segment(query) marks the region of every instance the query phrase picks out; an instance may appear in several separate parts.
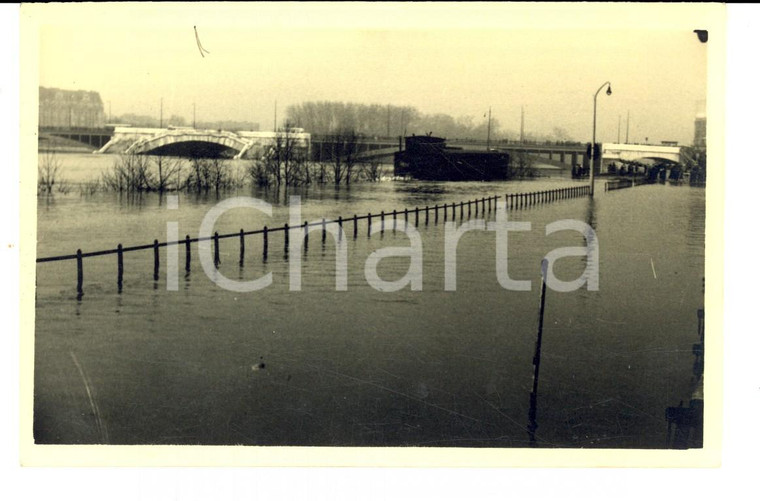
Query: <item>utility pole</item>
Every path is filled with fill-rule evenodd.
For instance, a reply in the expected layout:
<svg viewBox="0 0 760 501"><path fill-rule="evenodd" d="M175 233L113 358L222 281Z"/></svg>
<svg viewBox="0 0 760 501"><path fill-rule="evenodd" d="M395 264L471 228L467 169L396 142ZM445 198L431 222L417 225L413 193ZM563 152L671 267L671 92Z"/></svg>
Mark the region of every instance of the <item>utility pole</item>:
<svg viewBox="0 0 760 501"><path fill-rule="evenodd" d="M491 121L491 107L489 106L488 118L487 135L487 151L490 151L490 141Z"/></svg>
<svg viewBox="0 0 760 501"><path fill-rule="evenodd" d="M390 137L390 129L391 113L390 104L388 104L387 107L387 132L386 137Z"/></svg>

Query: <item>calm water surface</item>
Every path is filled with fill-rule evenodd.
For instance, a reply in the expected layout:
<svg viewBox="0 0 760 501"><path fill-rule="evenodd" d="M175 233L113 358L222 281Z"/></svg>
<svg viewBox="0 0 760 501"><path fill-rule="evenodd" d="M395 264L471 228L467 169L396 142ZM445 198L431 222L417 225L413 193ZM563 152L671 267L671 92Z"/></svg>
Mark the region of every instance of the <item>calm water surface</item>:
<svg viewBox="0 0 760 501"><path fill-rule="evenodd" d="M281 234L270 234L269 260L261 260L261 236L247 237L245 263L240 267L238 239L222 240L220 274L248 281L272 271L273 285L257 292L233 293L216 286L202 271L194 244L192 270L184 274L184 249L180 253L179 291L167 291L164 247L159 280L154 283L152 250L124 254L124 292L117 293L115 255L84 260L84 296L77 301L75 261L37 264L35 383L35 437L44 443L321 445L356 446L527 447L527 426L538 310L541 259L554 248L584 245L583 236L570 230L545 236L545 225L561 219L578 219L594 227L600 247L600 291L547 292L538 406L538 444L545 447L663 448L666 430L665 408L688 398L704 271L705 190L685 186L649 185L547 204L509 212L510 219L532 223L531 231L509 233L509 266L511 278L534 281L531 292L506 291L496 281L494 231L470 231L459 240L457 291L444 291L444 220L417 227L423 243L423 291L380 292L366 284L364 262L375 249L409 246L409 238L386 222L386 232L367 238L366 221L360 221L357 240L347 223L348 291L335 291L335 244L329 235L323 247L319 231L312 233L303 264L303 290L290 292ZM69 195L38 199L38 257L83 252L166 240L166 222L178 221L180 235L196 236L204 214L219 201L232 196L254 196L274 204L273 217L238 208L220 218L215 229L221 233L278 226L287 221L287 198L301 195L303 219L310 221L460 201L492 195L574 185L568 178L506 183L439 183L391 181L334 188L330 186L282 193L245 190L232 194L180 195L178 210L167 209L166 196ZM400 279L409 267L409 258L387 258L377 268L382 279ZM565 281L577 278L586 267L583 258L564 258L557 263L556 274ZM104 163L90 158L71 175L82 180Z"/></svg>

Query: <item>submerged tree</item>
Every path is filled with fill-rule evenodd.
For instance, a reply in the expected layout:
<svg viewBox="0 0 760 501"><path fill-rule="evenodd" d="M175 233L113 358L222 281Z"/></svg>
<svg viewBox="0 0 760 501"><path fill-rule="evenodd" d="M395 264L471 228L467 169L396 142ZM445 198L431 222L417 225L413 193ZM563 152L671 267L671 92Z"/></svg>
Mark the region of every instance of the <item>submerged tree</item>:
<svg viewBox="0 0 760 501"><path fill-rule="evenodd" d="M38 167L38 193L51 194L56 184L61 185L62 181L60 176L61 166L60 161L54 152L46 152L44 156L41 157Z"/></svg>
<svg viewBox="0 0 760 501"><path fill-rule="evenodd" d="M333 146L331 154L331 165L333 173L333 181L335 185L339 185L345 179L345 184L350 184L353 176L355 176L354 168L357 164L358 144L358 137L356 133L353 129L345 129L329 137Z"/></svg>
<svg viewBox="0 0 760 501"><path fill-rule="evenodd" d="M527 152L519 151L510 155L508 170L508 178L516 178L537 177L538 173L537 169L534 166L534 160Z"/></svg>

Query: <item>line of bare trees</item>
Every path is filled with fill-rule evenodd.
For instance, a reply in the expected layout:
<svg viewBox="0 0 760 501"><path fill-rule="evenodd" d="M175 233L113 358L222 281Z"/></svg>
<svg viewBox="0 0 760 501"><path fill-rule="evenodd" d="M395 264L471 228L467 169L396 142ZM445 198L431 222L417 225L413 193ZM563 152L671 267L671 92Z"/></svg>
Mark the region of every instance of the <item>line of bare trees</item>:
<svg viewBox="0 0 760 501"><path fill-rule="evenodd" d="M291 127L285 127L261 157L250 161L248 175L253 185L261 186L296 186L332 183L336 185L344 184L348 185L357 181L378 181L380 177L380 162L361 162L358 156L358 145L359 137L353 129L343 129L329 136L329 143L333 146L326 156L330 161L320 162L313 162L308 158L309 153L299 142Z"/></svg>
<svg viewBox="0 0 760 501"><path fill-rule="evenodd" d="M176 157L154 156L147 156L135 154L126 154L118 157L109 170L102 174L99 184L104 190L124 193L161 192L185 190L197 192L220 191L243 186L241 176L221 159L215 158L193 158L188 161ZM93 191L92 185L87 190Z"/></svg>

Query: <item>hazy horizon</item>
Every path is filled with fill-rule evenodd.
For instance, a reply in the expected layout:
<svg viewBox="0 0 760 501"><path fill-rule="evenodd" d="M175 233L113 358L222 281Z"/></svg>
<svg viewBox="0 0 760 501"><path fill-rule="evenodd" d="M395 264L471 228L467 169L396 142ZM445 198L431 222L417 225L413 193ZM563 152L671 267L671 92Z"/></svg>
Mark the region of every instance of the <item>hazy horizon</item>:
<svg viewBox="0 0 760 501"><path fill-rule="evenodd" d="M490 107L503 132L519 133L521 108L525 108L525 133L548 136L559 127L575 140L590 141L594 92L608 79L612 84L612 96L598 94L597 135L600 141L617 141L618 128L624 141L627 115L630 111L630 142L675 141L692 144L695 114L703 109L707 91L707 44L701 44L691 29L525 29L482 27L463 16L462 23L413 23L417 10L396 9L408 18L396 28L383 25L364 27L354 20L372 16L379 6L354 5L341 11L341 21L324 22L331 10L341 10L333 4L320 4L299 10L289 4L275 21L265 22L275 8L270 5L222 9L211 17L204 8L155 6L149 10L111 4L97 10L76 5L63 9L73 16L49 17L39 30L39 86L99 91L107 113L117 116L127 113L157 116L163 98L163 116L179 115L191 122L195 102L197 120L209 122L225 120L258 122L262 130L272 129L276 100L279 118L285 116L286 107L306 101L335 101L415 107L424 114L442 113L457 117L470 116L481 122ZM144 11L149 20L136 26L127 21ZM428 12L452 11L452 6L429 5ZM203 57L195 40L194 25L207 52ZM492 5L495 19L510 12ZM309 12L324 13L309 20Z"/></svg>

